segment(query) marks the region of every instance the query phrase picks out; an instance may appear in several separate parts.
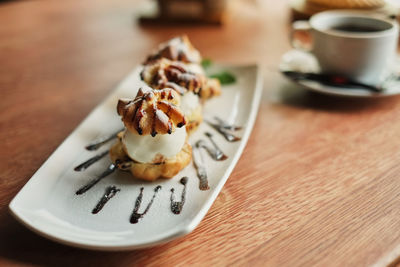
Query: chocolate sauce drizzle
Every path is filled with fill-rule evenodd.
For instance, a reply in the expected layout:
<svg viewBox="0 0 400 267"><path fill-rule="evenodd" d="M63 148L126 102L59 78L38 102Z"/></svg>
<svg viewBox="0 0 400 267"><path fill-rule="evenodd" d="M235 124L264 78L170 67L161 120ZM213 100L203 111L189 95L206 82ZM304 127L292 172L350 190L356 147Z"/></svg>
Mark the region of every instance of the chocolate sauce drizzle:
<svg viewBox="0 0 400 267"><path fill-rule="evenodd" d="M145 135L149 134L154 137L161 131L161 133L166 133L171 134L173 130L173 124L177 124L177 127L181 127L186 124L185 115L170 101L175 97L176 93L170 88L154 91L146 91L141 88L138 93L138 96L133 100L120 99L118 103L118 112L127 127L136 130L139 135ZM144 118L147 122L143 122Z"/></svg>
<svg viewBox="0 0 400 267"><path fill-rule="evenodd" d="M203 157L199 148L196 143L196 145L192 147L193 157L193 161L197 171L197 175L199 179L199 189L203 191L208 190L209 188L207 175L206 168Z"/></svg>
<svg viewBox="0 0 400 267"><path fill-rule="evenodd" d="M113 164L110 164L108 168L98 177L90 181L89 182L89 183L85 185L78 190L76 191L76 195L80 195L84 193L90 189L95 185L101 180L106 177L112 173L117 169L117 165Z"/></svg>
<svg viewBox="0 0 400 267"><path fill-rule="evenodd" d="M135 202L135 206L130 218L130 223L134 224L138 223L140 219L144 217L151 207L158 191L162 188L161 187L159 184L157 187L155 187L153 196L143 213L138 213L138 211L142 202L144 188L142 187L141 186L140 193Z"/></svg>
<svg viewBox="0 0 400 267"><path fill-rule="evenodd" d="M192 54L196 52L191 52L189 47L185 40L181 37L176 37L165 43L161 44L157 52L148 56L146 60L143 64L145 65L153 61L157 60L161 58L165 58L169 59L173 61L181 61L187 63L194 63L198 61L195 55Z"/></svg>
<svg viewBox="0 0 400 267"><path fill-rule="evenodd" d="M230 142L235 142L241 140L241 138L234 135L228 132L222 125L214 123L211 122L206 120L207 124L208 124L212 127L218 132L223 135L226 140Z"/></svg>
<svg viewBox="0 0 400 267"><path fill-rule="evenodd" d="M171 82L166 82L162 84L166 87L167 87L171 88L177 92L181 95L184 95L186 93L187 89L175 83Z"/></svg>
<svg viewBox="0 0 400 267"><path fill-rule="evenodd" d="M220 127L221 127L228 130L235 131L240 130L243 128L240 126L236 126L228 123L217 116L214 116L214 119L219 123Z"/></svg>
<svg viewBox="0 0 400 267"><path fill-rule="evenodd" d="M182 66L180 65L170 64L164 71L167 83L170 84L172 83L179 86L186 92L189 88L193 88L193 93L198 93L201 88L199 79L197 75L189 71Z"/></svg>
<svg viewBox="0 0 400 267"><path fill-rule="evenodd" d="M181 197L181 201L179 202L175 201L174 191L175 191L173 187L171 190L171 199L170 197L171 203L171 211L175 214L180 214L183 208L185 202L186 188L188 177L183 177L180 179L180 183L184 186Z"/></svg>
<svg viewBox="0 0 400 267"><path fill-rule="evenodd" d="M211 157L213 159L217 161L222 161L227 159L228 157L223 152L216 144L212 138L212 134L208 132L205 132L205 135L209 138L211 143L212 143L213 147L208 146L204 140L200 140L196 142L196 146L199 147L206 149L206 150Z"/></svg>
<svg viewBox="0 0 400 267"><path fill-rule="evenodd" d="M108 136L102 137L96 140L89 144L85 147L87 150L92 151L96 150L106 143L113 139L117 138L117 134L122 131L124 130L122 129L120 129L120 130Z"/></svg>
<svg viewBox="0 0 400 267"><path fill-rule="evenodd" d="M101 199L99 201L94 209L92 210L92 214L96 214L102 210L102 209L109 200L116 195L116 193L120 191L121 190L115 187L117 186L111 186L107 187L105 192Z"/></svg>
<svg viewBox="0 0 400 267"><path fill-rule="evenodd" d="M94 156L95 157L90 158L84 162L80 164L73 169L76 171L81 171L85 170L90 166L102 158L109 153L108 150L99 154Z"/></svg>

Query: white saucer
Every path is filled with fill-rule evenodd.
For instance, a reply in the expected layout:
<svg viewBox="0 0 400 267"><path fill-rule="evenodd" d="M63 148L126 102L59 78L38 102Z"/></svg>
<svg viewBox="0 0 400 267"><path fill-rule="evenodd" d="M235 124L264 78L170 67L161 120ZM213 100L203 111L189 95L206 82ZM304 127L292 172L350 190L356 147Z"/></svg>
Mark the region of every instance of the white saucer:
<svg viewBox="0 0 400 267"><path fill-rule="evenodd" d="M400 80L388 78L382 85L385 89L380 92L373 92L365 89L349 88L341 88L322 84L316 81L302 80L291 80L294 82L310 90L326 94L339 96L354 97L382 97L400 94ZM282 71L312 72L316 73L320 72L320 68L316 59L312 54L298 50L293 49L285 53L283 56L279 67L281 72ZM400 60L398 57L390 70L391 74L387 77L393 77L400 73Z"/></svg>

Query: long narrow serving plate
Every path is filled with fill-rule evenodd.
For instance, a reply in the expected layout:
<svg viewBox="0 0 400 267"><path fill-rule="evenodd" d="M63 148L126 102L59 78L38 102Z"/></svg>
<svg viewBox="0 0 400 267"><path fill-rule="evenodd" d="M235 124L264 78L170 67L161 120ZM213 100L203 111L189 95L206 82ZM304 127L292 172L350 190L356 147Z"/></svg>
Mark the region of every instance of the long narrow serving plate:
<svg viewBox="0 0 400 267"><path fill-rule="evenodd" d="M58 148L32 177L11 202L9 207L13 215L23 224L37 233L55 241L77 247L100 250L126 250L147 247L166 242L189 233L195 229L207 212L221 190L237 162L246 144L254 124L262 92L262 77L257 66L233 66L215 67L216 71L224 69L232 73L238 78L235 84L223 87L222 95L207 102L204 108L204 118L211 120L215 115L229 122L244 127L234 134L243 137L239 142L228 142L206 123L202 123L197 131L188 139L193 146L200 139L210 142L204 134L208 132L212 134L215 141L228 158L223 161L214 161L205 150L201 150L207 169L209 190L199 190L199 180L193 162L172 179L161 179L151 183L133 179L129 173L117 171L103 179L83 195L74 194L78 189L103 172L111 163L110 159L106 156L82 172L74 172L74 167L97 154L108 149L113 141L109 142L96 151L89 151L84 148L90 142L103 136L108 136L123 127L122 123L116 112L116 101L122 97L134 97L138 88L143 84L139 78L140 67L133 71L104 102L100 104ZM151 199L155 195L153 204L144 217L134 224L129 221L140 192L143 187L143 198L138 213L143 213ZM107 187L112 185L120 189L106 204L98 214L92 214L93 209L103 195ZM183 176L188 177L184 205L179 215L171 211L171 194L174 194L175 201L181 201L184 186L179 182ZM155 194L156 186L162 186Z"/></svg>

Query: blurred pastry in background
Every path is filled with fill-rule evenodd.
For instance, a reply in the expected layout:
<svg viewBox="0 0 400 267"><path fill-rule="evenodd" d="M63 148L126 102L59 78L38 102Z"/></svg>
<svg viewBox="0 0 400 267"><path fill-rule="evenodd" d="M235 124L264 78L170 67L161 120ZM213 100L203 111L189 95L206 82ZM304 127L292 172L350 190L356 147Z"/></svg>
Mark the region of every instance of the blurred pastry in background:
<svg viewBox="0 0 400 267"><path fill-rule="evenodd" d="M225 0L157 0L150 10L140 17L140 22L145 23L158 23L163 24L167 23L184 24L192 23L195 24L207 24L220 25L224 22L228 12L228 5L229 1Z"/></svg>
<svg viewBox="0 0 400 267"><path fill-rule="evenodd" d="M359 10L369 12L374 15L381 15L385 17L391 18L396 17L399 13L399 8L395 5L389 1L385 0L334 0L336 1L328 0L292 0L288 3L290 3L292 14L292 20L300 20L307 19L314 14L324 11L329 10L336 9L340 9Z"/></svg>
<svg viewBox="0 0 400 267"><path fill-rule="evenodd" d="M336 1L328 0L308 0L306 1L310 4L317 5L323 7L327 9L370 9L383 7L385 5L385 1L383 0L334 0Z"/></svg>
<svg viewBox="0 0 400 267"><path fill-rule="evenodd" d="M153 61L158 59L165 58L174 61L179 61L187 63L191 63L200 64L202 59L198 50L195 49L186 35L181 35L183 36L176 37L166 42L160 44L159 47L148 56L144 64L145 65Z"/></svg>

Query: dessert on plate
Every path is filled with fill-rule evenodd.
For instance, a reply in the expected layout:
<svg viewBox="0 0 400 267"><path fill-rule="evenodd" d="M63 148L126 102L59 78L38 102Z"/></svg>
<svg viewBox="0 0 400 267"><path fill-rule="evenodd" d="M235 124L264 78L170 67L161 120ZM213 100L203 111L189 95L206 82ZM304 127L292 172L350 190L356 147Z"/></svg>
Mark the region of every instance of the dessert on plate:
<svg viewBox="0 0 400 267"><path fill-rule="evenodd" d="M221 86L218 80L207 78L201 64L201 57L199 52L195 49L186 36L180 36L172 39L160 45L157 50L147 57L139 77L148 85L141 88L134 99L120 99L117 108L118 113L121 117L126 129L118 134L118 142L111 147L110 152L111 158L118 168L126 171L130 171L134 177L150 181L160 178L171 178L190 163L192 156L192 149L187 140L190 133L194 131L203 120L202 111L202 104L208 99L221 93Z"/></svg>
<svg viewBox="0 0 400 267"><path fill-rule="evenodd" d="M181 107L188 120L186 128L189 133L193 132L202 121L202 104L208 99L214 96L221 94L221 86L218 79L213 79L207 78L201 64L201 57L199 51L194 48L186 35L174 38L160 45L157 50L150 55L144 63L143 71L141 73L141 79L151 87L155 89L170 88L174 89L182 96Z"/></svg>
<svg viewBox="0 0 400 267"><path fill-rule="evenodd" d="M168 88L157 90L147 87L142 87L134 99L120 99L117 108L118 113L121 117L126 129L118 134L118 141L110 148L110 155L111 159L121 170L130 171L135 178L152 181L158 178L171 178L190 163L192 155L191 147L187 140L187 133L185 127L186 123L186 119L179 107L180 99L180 95L172 89Z"/></svg>
<svg viewBox="0 0 400 267"><path fill-rule="evenodd" d="M202 107L200 100L199 93L202 87L204 76L190 72L184 64L166 59L160 59L144 67L141 76L142 80L154 89L167 88L171 88L181 95L180 107L188 121L186 128L189 133L193 131L202 121Z"/></svg>
<svg viewBox="0 0 400 267"><path fill-rule="evenodd" d="M201 64L202 58L199 51L193 46L186 35L181 35L159 45L159 47L149 55L143 64L144 66L153 65L157 65L149 68L153 69L162 66L160 67L168 66L168 63L157 63L158 60L166 59L181 66L181 67L185 69L185 73L195 74L201 78L200 90L197 92L203 100L205 100L213 96L220 95L221 91L221 86L218 79L211 78L207 78Z"/></svg>
<svg viewBox="0 0 400 267"><path fill-rule="evenodd" d="M207 78L201 65L189 65L179 61L172 61L166 58L162 58L144 65L143 71L141 73L142 80L155 89L162 88L167 86L172 88L182 95L183 95L188 91L193 92L201 98L202 102L214 96L217 96L221 94L221 86L219 80L214 78Z"/></svg>

